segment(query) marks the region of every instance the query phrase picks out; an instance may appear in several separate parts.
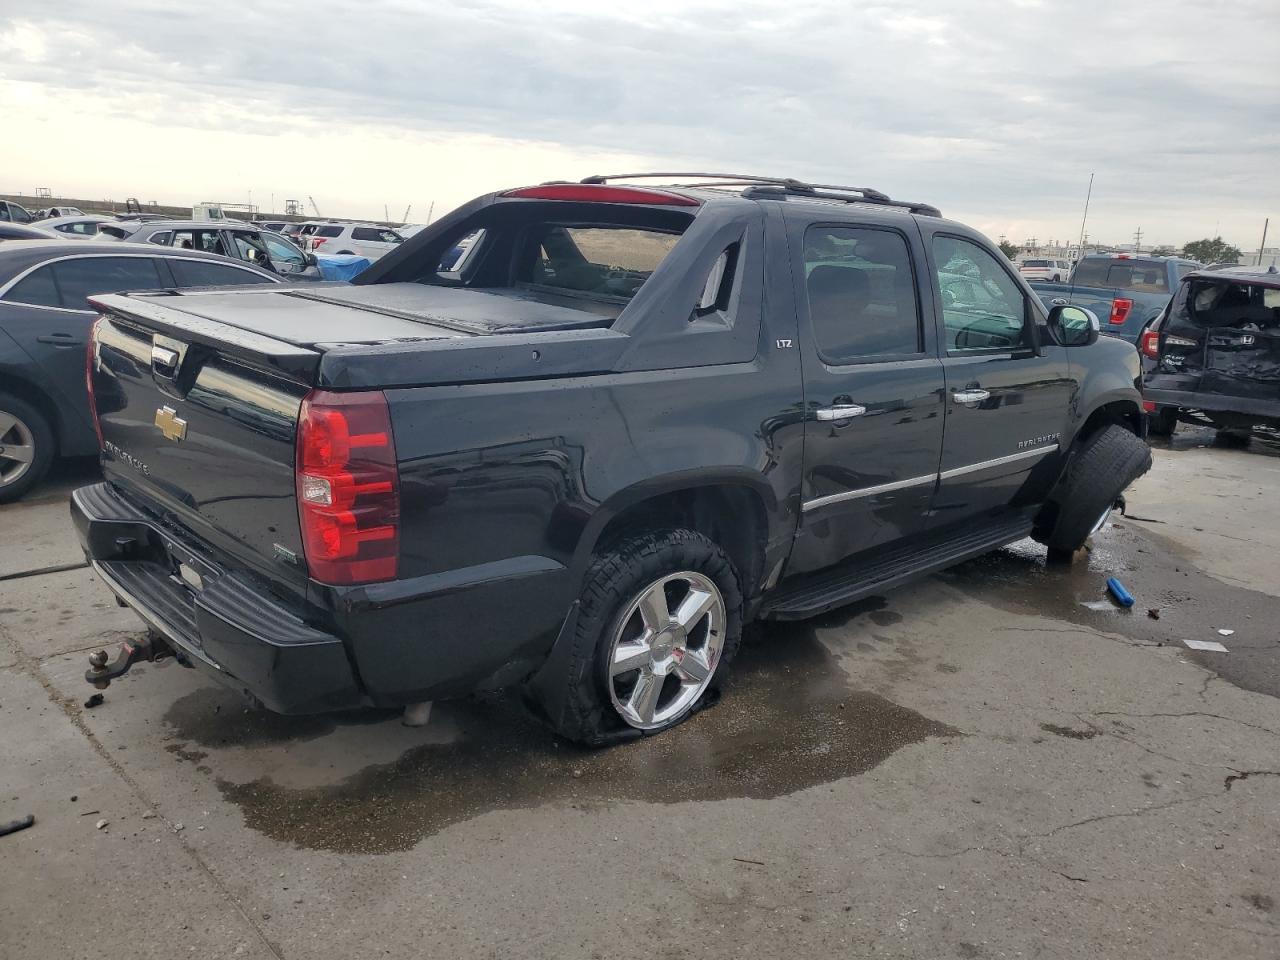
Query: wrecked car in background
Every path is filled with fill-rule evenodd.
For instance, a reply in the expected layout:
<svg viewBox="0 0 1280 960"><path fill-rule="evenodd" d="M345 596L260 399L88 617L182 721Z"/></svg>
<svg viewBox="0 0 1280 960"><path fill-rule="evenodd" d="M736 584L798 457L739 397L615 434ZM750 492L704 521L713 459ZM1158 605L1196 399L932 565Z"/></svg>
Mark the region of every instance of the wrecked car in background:
<svg viewBox="0 0 1280 960"><path fill-rule="evenodd" d="M1143 334L1139 345L1144 367L1144 395L1152 434L1171 435L1179 421L1211 425L1224 432L1245 435L1258 426L1280 429L1280 271L1272 267L1233 267L1192 273L1185 277L1165 312Z"/></svg>

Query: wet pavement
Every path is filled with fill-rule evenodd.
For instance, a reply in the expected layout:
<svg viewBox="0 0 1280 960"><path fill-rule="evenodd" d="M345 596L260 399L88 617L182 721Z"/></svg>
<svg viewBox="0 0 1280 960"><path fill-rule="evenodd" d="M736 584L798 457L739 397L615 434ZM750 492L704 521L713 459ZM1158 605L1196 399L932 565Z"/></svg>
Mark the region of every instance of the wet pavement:
<svg viewBox="0 0 1280 960"><path fill-rule="evenodd" d="M1280 444L1260 438L1242 450L1185 427L1156 453L1156 469L1129 494L1129 506L1073 565L1047 565L1042 547L1024 541L916 584L806 623L752 626L719 703L666 734L606 750L585 751L553 738L512 696L437 705L428 728L408 729L389 711L292 718L246 709L237 696L176 665L145 665L111 686L101 707L85 709L84 656L90 646L137 629L83 569L37 572L67 565L64 490L0 511L0 522L33 533L0 582L0 821L32 811L37 825L0 841L0 956L503 957L861 956L892 957L1106 956L1274 957L1280 938L1280 578L1275 572L1280 526L1266 507L1280 492ZM1105 596L1106 577L1118 576L1138 600L1128 611ZM1189 651L1183 639L1220 640L1227 654Z"/></svg>

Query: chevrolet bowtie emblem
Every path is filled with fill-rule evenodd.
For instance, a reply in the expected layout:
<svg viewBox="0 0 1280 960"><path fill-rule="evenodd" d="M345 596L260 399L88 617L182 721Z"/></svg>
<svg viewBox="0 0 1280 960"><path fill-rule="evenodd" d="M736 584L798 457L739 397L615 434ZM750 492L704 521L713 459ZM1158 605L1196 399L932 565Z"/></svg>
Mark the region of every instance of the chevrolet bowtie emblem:
<svg viewBox="0 0 1280 960"><path fill-rule="evenodd" d="M157 409L154 422L165 438L176 442L185 439L187 428L187 421L178 417L174 409L166 406Z"/></svg>

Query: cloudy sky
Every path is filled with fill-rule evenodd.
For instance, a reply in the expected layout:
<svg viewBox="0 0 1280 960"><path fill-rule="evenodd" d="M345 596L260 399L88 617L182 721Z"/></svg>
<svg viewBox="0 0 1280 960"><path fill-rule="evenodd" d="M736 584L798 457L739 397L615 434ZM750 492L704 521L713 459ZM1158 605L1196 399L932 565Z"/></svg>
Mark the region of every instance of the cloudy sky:
<svg viewBox="0 0 1280 960"><path fill-rule="evenodd" d="M400 217L408 204L417 222L489 189L626 169L706 169L786 175L877 187L893 195L930 202L997 237L1076 237L1089 174L1096 173L1088 230L1091 238L1122 243L1140 226L1147 243L1180 243L1218 231L1241 247L1257 246L1265 216L1280 230L1280 1L902 0L889 4L795 0L791 3L649 0L642 3L374 0L215 3L172 0L0 0L0 191L31 193L39 185L63 195L185 202L206 200L270 202L313 195L324 215Z"/></svg>

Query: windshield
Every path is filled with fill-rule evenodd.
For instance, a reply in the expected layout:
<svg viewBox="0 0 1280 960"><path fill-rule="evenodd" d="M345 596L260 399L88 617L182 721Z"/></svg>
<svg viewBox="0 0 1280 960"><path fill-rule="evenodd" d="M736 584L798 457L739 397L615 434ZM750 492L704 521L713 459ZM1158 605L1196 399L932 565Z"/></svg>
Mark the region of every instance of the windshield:
<svg viewBox="0 0 1280 960"><path fill-rule="evenodd" d="M1071 281L1078 285L1115 288L1133 292L1156 293L1169 293L1167 266L1164 261L1112 258L1083 259L1076 268Z"/></svg>

